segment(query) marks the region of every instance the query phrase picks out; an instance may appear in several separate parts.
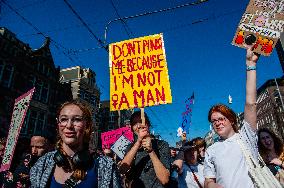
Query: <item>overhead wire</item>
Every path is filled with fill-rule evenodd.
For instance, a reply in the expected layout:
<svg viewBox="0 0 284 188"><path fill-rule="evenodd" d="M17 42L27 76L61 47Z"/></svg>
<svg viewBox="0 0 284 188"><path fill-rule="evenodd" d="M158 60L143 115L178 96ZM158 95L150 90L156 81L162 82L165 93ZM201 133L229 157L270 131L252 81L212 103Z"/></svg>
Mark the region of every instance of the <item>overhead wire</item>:
<svg viewBox="0 0 284 188"><path fill-rule="evenodd" d="M70 3L66 0L64 0L65 3L70 9L73 13L80 21L84 26L91 34L98 42L100 46L106 50L108 53L108 47L104 45L103 41L97 37L88 25L82 18L75 10Z"/></svg>
<svg viewBox="0 0 284 188"><path fill-rule="evenodd" d="M26 4L20 7L14 9L18 11L26 8L29 7L44 3L44 2L48 0L36 0L38 1L34 1L31 3Z"/></svg>
<svg viewBox="0 0 284 188"><path fill-rule="evenodd" d="M51 38L47 36L43 33L35 26L27 19L23 16L16 10L4 0L1 0L3 3L17 15L21 18L30 26L42 36L45 38L50 38L50 39L53 43L55 47L59 50L67 57L68 57L69 60L75 63L75 61L69 56L63 51L65 50L60 50L59 45L62 48L67 49L55 41Z"/></svg>
<svg viewBox="0 0 284 188"><path fill-rule="evenodd" d="M29 3L20 7L16 8L13 8L18 11L21 10L22 10L28 7L34 6L40 4L41 4L47 1L48 0L39 0L35 1L31 3ZM5 16L8 14L3 14L5 15L1 14L3 15L1 16ZM1 3L0 6L1 8Z"/></svg>
<svg viewBox="0 0 284 188"><path fill-rule="evenodd" d="M142 16L147 15L148 15L165 11L172 10L179 8L182 8L191 5L196 5L193 3L189 3L181 5L175 6L176 7L171 7L164 9L157 10L149 12L138 14L137 14L133 16L122 17L118 14L118 10L117 9L113 3L113 1L111 0L112 6L114 7L115 11L119 18L113 19L115 20L111 20L108 22L121 21L126 24L126 28L127 27L129 31L132 36L134 35L125 21L125 19L133 18ZM45 31L46 32L63 31L74 28L79 27L81 27L81 25L79 25L77 26L72 27L74 26L67 27L60 29ZM31 34L24 34L20 36L23 36L37 35L40 33L35 33ZM199 1L201 2L205 2L210 0L202 0L204 1ZM94 22L96 23L100 23L104 21L98 21L100 22ZM93 25L91 24L86 24L89 25ZM110 23L106 24L109 25Z"/></svg>
<svg viewBox="0 0 284 188"><path fill-rule="evenodd" d="M128 26L125 20L123 19L121 19L121 21L126 32L129 38L134 35L133 34L133 33ZM111 3L115 11L116 15L120 18L122 17L120 16L116 7L114 4L113 0L110 0Z"/></svg>
<svg viewBox="0 0 284 188"><path fill-rule="evenodd" d="M170 32L168 31L176 30L181 28L190 26L191 25L198 24L209 21L210 20L217 19L223 16L228 16L232 14L234 14L241 11L241 9L236 9L238 10L235 10L228 12L220 14L216 16L217 15L213 15L209 17L199 19L189 23L180 25L164 30L162 30L163 33ZM76 49L71 49L69 50L76 53L77 51L78 53L90 51L100 49L103 47L94 47L96 48L92 48Z"/></svg>
<svg viewBox="0 0 284 188"><path fill-rule="evenodd" d="M105 27L105 39L104 43L106 43L106 38L108 27L111 23L117 21L121 20L125 20L139 17L144 16L155 14L162 12L175 10L176 9L185 7L190 6L192 6L204 3L210 0L199 0L197 1L188 3L180 5L178 5L174 7L164 8L165 9L156 10L148 12L138 14L130 16L123 17L121 18L117 18L113 20L110 20Z"/></svg>
<svg viewBox="0 0 284 188"><path fill-rule="evenodd" d="M209 20L213 20L224 17L224 16L228 16L242 11L245 9L242 8L240 9L238 9L223 13L217 15L213 14L214 15L204 18L202 18L195 20L192 22L186 24L182 24L177 26L172 27L166 30L163 30L163 32L165 32L175 30L186 27L197 24L209 21Z"/></svg>
<svg viewBox="0 0 284 188"><path fill-rule="evenodd" d="M173 27L162 31L164 33L168 32L169 31L175 30L192 25L202 23L210 20L217 19L224 16L228 16L230 15L241 11L244 10L243 7L242 9L238 9L227 12L217 15L213 15L209 17L199 19L195 20L194 21L187 24L184 24ZM76 53L87 52L89 51L101 49L106 47L104 44L103 46L97 47L88 48L80 49L66 49L66 50L68 54L72 54L74 55ZM73 26L61 28L54 30L50 30L44 32L64 31L78 27L84 27L84 25L75 25L77 26ZM41 34L42 33L31 33L33 34L28 34L18 35L21 36L29 36ZM124 20L125 16L124 18L117 18L117 20ZM182 7L184 6L180 5L176 7ZM133 35L133 32L130 33ZM93 24L89 24L87 25L91 25ZM170 9L172 8L167 8ZM98 23L100 22L95 22ZM127 22L122 22L125 23ZM175 8L174 6L173 8ZM157 11L159 11L158 9Z"/></svg>

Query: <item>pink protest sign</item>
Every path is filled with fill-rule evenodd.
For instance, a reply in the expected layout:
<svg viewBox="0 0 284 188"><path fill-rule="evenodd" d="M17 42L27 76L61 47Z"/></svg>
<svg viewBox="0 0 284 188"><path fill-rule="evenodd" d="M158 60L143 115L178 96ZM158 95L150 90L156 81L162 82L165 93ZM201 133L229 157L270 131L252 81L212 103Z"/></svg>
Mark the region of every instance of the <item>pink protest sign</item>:
<svg viewBox="0 0 284 188"><path fill-rule="evenodd" d="M133 139L133 134L130 128L128 127L123 127L118 129L106 132L105 132L101 134L102 146L103 149L107 148L111 148L111 147L119 138L122 135L132 142L133 142L134 138Z"/></svg>
<svg viewBox="0 0 284 188"><path fill-rule="evenodd" d="M12 160L16 145L21 128L25 118L26 113L35 88L31 89L31 90L17 98L15 101L14 107L12 115L11 122L7 139L3 158L1 166L0 171L4 171L9 170Z"/></svg>

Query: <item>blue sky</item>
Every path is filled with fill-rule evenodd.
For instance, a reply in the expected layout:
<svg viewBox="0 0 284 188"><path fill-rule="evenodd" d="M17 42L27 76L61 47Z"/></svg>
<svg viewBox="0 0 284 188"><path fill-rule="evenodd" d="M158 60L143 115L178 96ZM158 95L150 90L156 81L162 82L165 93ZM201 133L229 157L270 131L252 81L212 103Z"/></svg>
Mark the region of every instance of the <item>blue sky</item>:
<svg viewBox="0 0 284 188"><path fill-rule="evenodd" d="M160 33L163 33L173 100L172 104L163 105L145 108L153 124L153 130L172 145L180 139L176 135L176 131L182 120L181 114L185 109L184 101L194 93L195 99L192 116L192 124L189 137L204 136L209 130L209 124L207 120L207 112L214 103L227 103L229 93L233 98L233 102L230 106L237 112L242 112L244 107L245 93L245 50L231 45L236 28L249 1L245 0L210 0L198 5L190 6L125 20L126 26L120 21L112 22L108 27L106 42L107 44L133 38ZM101 100L109 100L109 82L108 53L100 46L95 38L72 12L63 0L5 0L8 4L35 27L57 43L51 42L51 49L55 64L63 68L79 65L85 67L89 67L97 73L96 77L98 85L101 90ZM146 0L97 0L93 1L81 0L68 0L74 9L87 24L93 33L104 42L105 29L108 22L119 17L126 17L185 4L194 1L190 0L159 0L154 1ZM44 40L42 35L37 34L37 31L6 5L1 2L0 26L6 27L16 34L18 38L35 49L40 47ZM266 80L282 76L282 71L275 49L271 57L261 57L258 66L258 86L262 85Z"/></svg>

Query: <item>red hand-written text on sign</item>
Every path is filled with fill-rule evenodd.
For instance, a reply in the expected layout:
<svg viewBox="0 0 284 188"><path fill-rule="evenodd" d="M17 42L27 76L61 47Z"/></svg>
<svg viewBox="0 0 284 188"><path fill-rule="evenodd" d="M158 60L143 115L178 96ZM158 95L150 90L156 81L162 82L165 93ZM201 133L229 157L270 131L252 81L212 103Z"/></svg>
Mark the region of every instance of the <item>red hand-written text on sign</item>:
<svg viewBox="0 0 284 188"><path fill-rule="evenodd" d="M142 54L144 54L151 51L157 50L162 48L162 43L161 38L157 38L159 39L151 39L147 40L137 41L126 42L121 45L113 45L112 52L114 59L115 60L121 57L121 56L126 57L133 55Z"/></svg>
<svg viewBox="0 0 284 188"><path fill-rule="evenodd" d="M155 35L147 36L134 39L131 39L113 44L110 44L110 59L109 63L110 67L110 101L111 111L116 110L129 109L129 108L149 106L161 104L171 103L172 101L165 52L162 34L157 34Z"/></svg>
<svg viewBox="0 0 284 188"><path fill-rule="evenodd" d="M114 80L113 81L115 90L116 92L118 87L117 84L118 84L116 80L120 80L122 84L122 88L125 88L126 86L130 86L132 89L142 87L148 85L152 86L161 84L161 72L164 70L155 70L147 73L143 72L144 73L139 73L139 72L134 74L130 74L128 77L124 75L118 76L119 78L117 79L117 76L114 76ZM136 84L135 82L136 80Z"/></svg>
<svg viewBox="0 0 284 188"><path fill-rule="evenodd" d="M127 104L128 108L132 107L133 108L138 106L138 104L142 104L142 107L146 106L147 103L147 105L151 102L155 104L161 104L165 102L166 100L165 92L163 86L160 88L155 88L154 93L153 91L149 89L146 91L142 90L144 89L138 90L134 89L133 92L133 101L128 101L131 100L127 98L125 93L123 92L122 91L121 95L117 94L113 94L112 97L112 104L115 109L121 109L121 106L125 104L126 106ZM130 106L129 103L134 104L134 106Z"/></svg>

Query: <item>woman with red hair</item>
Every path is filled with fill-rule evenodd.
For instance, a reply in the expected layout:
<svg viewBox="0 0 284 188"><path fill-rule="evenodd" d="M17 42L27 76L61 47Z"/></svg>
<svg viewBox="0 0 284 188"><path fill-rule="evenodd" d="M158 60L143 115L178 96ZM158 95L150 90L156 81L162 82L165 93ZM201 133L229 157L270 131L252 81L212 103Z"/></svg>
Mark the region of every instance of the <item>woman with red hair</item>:
<svg viewBox="0 0 284 188"><path fill-rule="evenodd" d="M257 160L258 153L257 149L256 128L257 123L256 118L256 64L259 57L260 56L252 52L252 47L247 49L246 62L246 77L247 75L246 84L246 99L244 113L244 119L242 128L239 131L237 117L233 110L222 104L217 104L210 109L208 115L208 119L214 130L220 137L220 141L213 144L206 150L205 157L205 165L204 170L205 182L204 184L206 188L237 188L242 187L249 188L253 188L254 184L248 173L248 167L245 158L238 140L241 140L249 150L253 157Z"/></svg>

